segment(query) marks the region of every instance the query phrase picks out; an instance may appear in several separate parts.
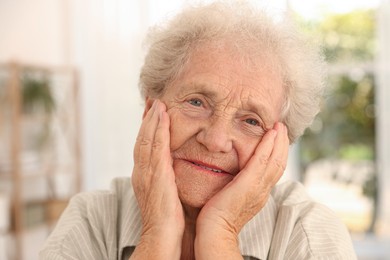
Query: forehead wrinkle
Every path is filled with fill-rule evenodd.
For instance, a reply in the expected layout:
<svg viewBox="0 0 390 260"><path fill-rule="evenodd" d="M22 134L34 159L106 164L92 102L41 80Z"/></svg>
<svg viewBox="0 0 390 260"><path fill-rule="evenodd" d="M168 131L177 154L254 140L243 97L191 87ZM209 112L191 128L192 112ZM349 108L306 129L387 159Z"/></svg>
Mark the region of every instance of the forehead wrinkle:
<svg viewBox="0 0 390 260"><path fill-rule="evenodd" d="M225 78L226 82L219 82L218 85L219 88L224 90L223 92L222 90L223 96L221 96L219 101L221 102L226 101L226 107L230 107L228 106L234 107L238 109L239 108L239 104L235 105L235 99L234 97L236 96L234 92L235 89L233 88L228 87L229 83L229 79L227 78ZM240 99L237 100L240 101Z"/></svg>
<svg viewBox="0 0 390 260"><path fill-rule="evenodd" d="M216 110L222 114L223 115L227 116L230 112L235 113L241 109L242 105L242 103L240 107L240 104L241 102L239 98L235 98L235 95L227 94L225 97L220 100L218 100L216 106ZM229 91L230 93L233 91Z"/></svg>

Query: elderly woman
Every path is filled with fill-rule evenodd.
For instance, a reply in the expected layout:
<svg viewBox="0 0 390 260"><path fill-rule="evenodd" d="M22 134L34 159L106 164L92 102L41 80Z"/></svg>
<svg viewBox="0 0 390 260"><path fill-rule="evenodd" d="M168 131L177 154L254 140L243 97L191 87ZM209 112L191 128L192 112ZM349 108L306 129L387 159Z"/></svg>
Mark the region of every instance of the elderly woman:
<svg viewBox="0 0 390 260"><path fill-rule="evenodd" d="M275 186L285 169L290 144L300 136L318 112L323 88L323 62L317 51L312 47L286 22L277 23L261 11L252 9L249 5L215 3L185 10L167 24L152 31L149 38L150 47L140 77L141 91L146 103L142 123L134 150L134 166L132 178L114 180L112 192L84 193L73 198L41 253L42 259L240 259L349 259L355 258L348 232L341 222L325 207L310 200L299 183L288 182Z"/></svg>

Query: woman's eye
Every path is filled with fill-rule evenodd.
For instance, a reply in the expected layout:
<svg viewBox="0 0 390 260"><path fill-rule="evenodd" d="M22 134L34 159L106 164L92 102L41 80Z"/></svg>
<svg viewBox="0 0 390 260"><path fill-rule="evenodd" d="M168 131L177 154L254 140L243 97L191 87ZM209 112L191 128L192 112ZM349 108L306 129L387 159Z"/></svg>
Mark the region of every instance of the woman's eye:
<svg viewBox="0 0 390 260"><path fill-rule="evenodd" d="M257 120L253 119L246 119L245 122L251 125L257 126L258 124L259 126L259 122Z"/></svg>
<svg viewBox="0 0 390 260"><path fill-rule="evenodd" d="M191 105L199 107L202 105L202 101L198 99L192 99L188 101Z"/></svg>

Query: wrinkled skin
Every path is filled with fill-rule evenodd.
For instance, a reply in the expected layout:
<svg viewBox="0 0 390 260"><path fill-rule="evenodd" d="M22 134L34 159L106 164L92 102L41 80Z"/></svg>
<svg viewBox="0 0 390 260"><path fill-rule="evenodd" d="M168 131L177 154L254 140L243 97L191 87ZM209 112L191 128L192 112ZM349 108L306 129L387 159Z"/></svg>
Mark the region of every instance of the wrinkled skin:
<svg viewBox="0 0 390 260"><path fill-rule="evenodd" d="M180 77L167 87L163 95L158 99L147 97L143 121L134 150L133 186L143 218L143 229L141 240L131 258L194 259L237 258L241 258L238 246L238 234L244 225L263 208L267 201L271 190L283 174L287 160L289 143L286 127L279 122L284 95L280 73L260 59L254 61L255 66L247 67L237 61L234 51L226 45L217 51L209 52L209 48L201 48L193 54L191 61ZM218 241L218 247L214 247L214 241Z"/></svg>

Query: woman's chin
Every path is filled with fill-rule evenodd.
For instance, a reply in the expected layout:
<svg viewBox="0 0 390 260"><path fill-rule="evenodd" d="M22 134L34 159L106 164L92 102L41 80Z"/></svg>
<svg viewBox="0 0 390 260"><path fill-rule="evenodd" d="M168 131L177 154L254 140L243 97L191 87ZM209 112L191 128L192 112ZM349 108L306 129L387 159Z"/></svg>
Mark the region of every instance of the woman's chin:
<svg viewBox="0 0 390 260"><path fill-rule="evenodd" d="M233 180L233 176L228 174L220 174L208 173L207 171L199 170L193 167L189 167L184 163L179 163L174 163L174 168L179 197L183 204L195 208L201 208L217 193L221 190L232 180Z"/></svg>
<svg viewBox="0 0 390 260"><path fill-rule="evenodd" d="M202 208L215 193L212 193L208 194L192 192L187 190L183 191L178 187L179 198L183 205L193 208Z"/></svg>

